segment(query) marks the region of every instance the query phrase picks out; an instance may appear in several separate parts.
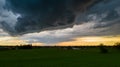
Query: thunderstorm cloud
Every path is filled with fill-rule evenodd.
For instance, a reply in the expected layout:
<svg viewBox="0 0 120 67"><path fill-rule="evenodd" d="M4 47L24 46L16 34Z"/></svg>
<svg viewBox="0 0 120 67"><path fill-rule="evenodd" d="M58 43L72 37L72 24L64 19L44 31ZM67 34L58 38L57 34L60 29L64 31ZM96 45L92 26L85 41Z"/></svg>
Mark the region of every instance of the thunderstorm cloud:
<svg viewBox="0 0 120 67"><path fill-rule="evenodd" d="M33 32L40 32L41 30L62 28L71 27L76 23L74 22L76 18L77 14L85 11L89 8L94 4L98 2L99 1L93 0L28 0L30 1L26 0L19 0L21 1L15 0L6 0L6 8L11 11L15 14L19 14L20 15L17 19L17 20L16 24L15 24L13 29L9 30L11 28L4 22L3 26L7 27L9 28L7 28L10 33L12 34L16 34L16 35L28 33Z"/></svg>
<svg viewBox="0 0 120 67"><path fill-rule="evenodd" d="M120 23L120 0L18 0L0 0L0 29L1 31L0 36L8 36L8 34L13 36L20 35L21 35L20 38L27 41L32 43L34 42L51 43L55 43L60 42L73 40L73 38L81 36L85 36L102 35L116 35L120 34L120 30L119 32L120 26L119 27Z"/></svg>

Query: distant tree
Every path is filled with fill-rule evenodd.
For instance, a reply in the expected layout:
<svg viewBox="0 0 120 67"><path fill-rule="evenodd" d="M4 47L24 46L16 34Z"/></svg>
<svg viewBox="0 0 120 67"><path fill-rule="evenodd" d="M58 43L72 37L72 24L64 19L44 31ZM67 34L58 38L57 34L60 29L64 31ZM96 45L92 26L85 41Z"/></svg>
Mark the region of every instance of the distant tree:
<svg viewBox="0 0 120 67"><path fill-rule="evenodd" d="M72 46L68 46L67 48L68 50L72 50L73 47Z"/></svg>
<svg viewBox="0 0 120 67"><path fill-rule="evenodd" d="M100 48L100 52L103 53L108 53L108 49L107 51L106 46L103 46L105 45L101 43L99 47Z"/></svg>
<svg viewBox="0 0 120 67"><path fill-rule="evenodd" d="M120 50L120 42L116 42L118 43L115 43L115 47Z"/></svg>
<svg viewBox="0 0 120 67"><path fill-rule="evenodd" d="M27 44L29 45L23 45L19 46L19 49L32 49L32 44Z"/></svg>

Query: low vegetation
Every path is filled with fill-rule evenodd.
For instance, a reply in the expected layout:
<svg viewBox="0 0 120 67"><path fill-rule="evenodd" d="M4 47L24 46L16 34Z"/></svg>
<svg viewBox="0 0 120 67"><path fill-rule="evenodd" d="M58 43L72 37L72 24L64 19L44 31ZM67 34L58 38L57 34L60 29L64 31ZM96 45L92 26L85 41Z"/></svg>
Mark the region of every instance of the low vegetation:
<svg viewBox="0 0 120 67"><path fill-rule="evenodd" d="M115 42L115 46L119 51L120 49L120 43L118 41L116 44Z"/></svg>
<svg viewBox="0 0 120 67"><path fill-rule="evenodd" d="M100 47L100 52L103 53L108 53L108 50L104 44L100 44L99 49Z"/></svg>
<svg viewBox="0 0 120 67"><path fill-rule="evenodd" d="M48 46L34 47L31 45L20 46L10 47L0 47L1 51L0 49L0 67L120 67L120 62L119 64L120 58L120 52L116 51L116 47L119 48L118 42L117 44L114 48L114 46L104 46L104 44L100 44L100 46L87 46L89 47L84 46L80 47L81 46L71 46L67 47L65 46L61 47L53 46Z"/></svg>

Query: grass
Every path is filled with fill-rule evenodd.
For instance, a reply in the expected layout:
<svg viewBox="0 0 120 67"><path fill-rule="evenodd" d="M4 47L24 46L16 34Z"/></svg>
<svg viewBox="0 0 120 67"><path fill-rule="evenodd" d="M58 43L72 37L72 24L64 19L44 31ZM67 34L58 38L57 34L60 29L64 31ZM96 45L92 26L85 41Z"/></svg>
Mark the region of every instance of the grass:
<svg viewBox="0 0 120 67"><path fill-rule="evenodd" d="M53 48L41 48L39 49L20 50L14 50L4 51L0 51L0 67L120 67L120 55L119 51L113 50L115 49L110 49L109 53L105 54L100 53L99 49L97 48L93 48L77 50L65 50Z"/></svg>

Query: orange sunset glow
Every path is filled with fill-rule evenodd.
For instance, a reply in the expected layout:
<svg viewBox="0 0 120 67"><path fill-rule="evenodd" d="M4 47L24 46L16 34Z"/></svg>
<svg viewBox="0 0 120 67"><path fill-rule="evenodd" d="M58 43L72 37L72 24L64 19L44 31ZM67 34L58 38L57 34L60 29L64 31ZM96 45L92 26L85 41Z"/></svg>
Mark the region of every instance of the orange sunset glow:
<svg viewBox="0 0 120 67"><path fill-rule="evenodd" d="M116 42L120 42L120 36L114 36L116 37L112 36L90 36L88 37L82 37L74 38L73 41L59 42L61 43L54 44L52 45L61 46L95 46L100 44L101 43L105 44L106 45L110 45L110 46L115 44ZM28 44L28 43L24 41L19 39L16 37L4 37L2 38L1 36L0 41L0 45L5 46L14 46L24 44ZM44 44L42 43L32 43L33 46L44 46Z"/></svg>
<svg viewBox="0 0 120 67"><path fill-rule="evenodd" d="M94 36L92 37L87 37L75 38L74 41L64 42L59 43L58 45L61 46L95 46L100 44L101 43L106 44L104 45L109 45L109 46L113 45L117 42L120 42L120 37L119 36L117 37L113 37L107 36L109 37L105 36L101 37Z"/></svg>

